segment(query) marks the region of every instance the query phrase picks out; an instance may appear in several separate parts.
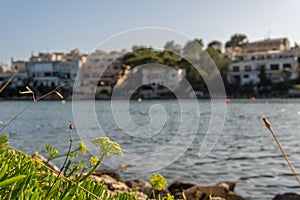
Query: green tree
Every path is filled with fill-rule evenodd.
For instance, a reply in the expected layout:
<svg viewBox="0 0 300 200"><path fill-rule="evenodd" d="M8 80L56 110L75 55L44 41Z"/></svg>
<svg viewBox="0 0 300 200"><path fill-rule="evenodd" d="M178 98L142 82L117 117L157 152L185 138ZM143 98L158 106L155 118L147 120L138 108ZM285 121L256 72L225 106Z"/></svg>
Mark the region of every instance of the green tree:
<svg viewBox="0 0 300 200"><path fill-rule="evenodd" d="M170 51L177 54L180 54L181 47L178 43L177 45L173 40L171 41L169 41L165 44L164 49L168 51Z"/></svg>
<svg viewBox="0 0 300 200"><path fill-rule="evenodd" d="M137 48L137 46L134 46L133 49L136 49L132 52L130 52L126 54L123 58L123 63L129 65L130 65L133 67L144 64L151 63L163 63L163 59L160 56L159 52L154 50L151 48Z"/></svg>
<svg viewBox="0 0 300 200"><path fill-rule="evenodd" d="M201 51L203 47L204 46L203 41L202 39L197 39L197 38L192 41L188 41L185 45L183 49L183 53L185 56L188 55L195 55L199 53L199 51Z"/></svg>
<svg viewBox="0 0 300 200"><path fill-rule="evenodd" d="M222 45L222 43L220 41L214 40L210 42L207 47L210 48L208 47L214 48L214 46L218 46L221 47ZM221 51L216 49L214 50L217 50L220 54L221 52Z"/></svg>
<svg viewBox="0 0 300 200"><path fill-rule="evenodd" d="M230 40L226 42L225 46L228 47L245 47L247 45L248 41L247 36L244 34L237 34L239 33L235 34L232 36L231 36Z"/></svg>
<svg viewBox="0 0 300 200"><path fill-rule="evenodd" d="M219 52L221 51L216 50L209 45L206 51L212 59L218 68L223 79L224 83L227 83L227 74L228 70L231 60L229 57L225 56L224 56Z"/></svg>

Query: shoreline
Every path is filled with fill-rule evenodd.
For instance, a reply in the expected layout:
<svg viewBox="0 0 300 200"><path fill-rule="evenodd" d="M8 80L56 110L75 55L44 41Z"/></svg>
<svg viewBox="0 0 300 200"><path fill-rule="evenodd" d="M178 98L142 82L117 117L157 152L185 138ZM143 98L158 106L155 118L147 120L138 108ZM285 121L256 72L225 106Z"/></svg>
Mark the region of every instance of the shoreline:
<svg viewBox="0 0 300 200"><path fill-rule="evenodd" d="M175 181L170 183L165 189L161 191L157 190L154 191L156 197L159 195L164 197L168 193L174 196L174 199L180 200L184 200L183 193L184 193L186 200L210 200L212 196L213 199L222 200L242 200L249 199L239 195L238 193L235 193L235 188L239 186L234 182L225 180L215 184L199 184L187 181ZM105 169L95 171L91 176L89 177L99 184L100 182L105 184L108 190L112 193L118 191L126 192L135 191L139 199L144 200L149 192L151 188L150 182L144 179L128 178L126 180L115 170ZM292 193L279 193L273 197L272 200L300 199L300 194ZM51 163L52 167L57 170L59 170L58 167ZM261 199L259 196L252 199Z"/></svg>

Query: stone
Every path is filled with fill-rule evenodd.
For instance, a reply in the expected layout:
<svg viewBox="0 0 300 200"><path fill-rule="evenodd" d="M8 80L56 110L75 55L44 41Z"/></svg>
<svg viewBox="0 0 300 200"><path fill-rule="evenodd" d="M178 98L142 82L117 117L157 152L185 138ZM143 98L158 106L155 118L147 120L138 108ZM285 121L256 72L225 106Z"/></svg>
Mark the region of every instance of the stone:
<svg viewBox="0 0 300 200"><path fill-rule="evenodd" d="M150 191L152 187L152 186L149 182L139 179L134 180L126 181L125 184L133 190L131 191L135 191L143 193L147 195ZM163 190L159 191L160 190L154 190L154 193L155 197L159 197L158 196L162 197L167 195L167 193L171 193L167 190Z"/></svg>
<svg viewBox="0 0 300 200"><path fill-rule="evenodd" d="M283 194L279 194L275 196L273 200L300 200L300 195L299 195L295 193L287 193Z"/></svg>
<svg viewBox="0 0 300 200"><path fill-rule="evenodd" d="M93 172L93 175L100 176L104 175L108 175L118 181L123 182L123 180L121 176L116 172L113 170L100 170Z"/></svg>
<svg viewBox="0 0 300 200"><path fill-rule="evenodd" d="M244 200L244 198L238 195L237 195L233 192L235 185L235 183L229 182L223 182L216 185L197 185L193 186L185 191L184 193L187 199L190 200L206 200L213 199L218 200L216 199L236 200Z"/></svg>
<svg viewBox="0 0 300 200"><path fill-rule="evenodd" d="M183 199L183 197L182 193L189 188L190 188L196 184L186 183L177 181L173 183L168 187L168 189L170 192L175 198L176 199Z"/></svg>
<svg viewBox="0 0 300 200"><path fill-rule="evenodd" d="M125 183L118 181L117 180L113 178L108 175L105 174L101 176L90 175L89 177L97 183L104 183L106 186L108 190L113 191L120 191L129 192L130 190L130 189Z"/></svg>
<svg viewBox="0 0 300 200"><path fill-rule="evenodd" d="M150 183L146 181L139 179L134 180L126 181L125 184L132 189L136 191L142 192L146 194L148 194L152 187Z"/></svg>

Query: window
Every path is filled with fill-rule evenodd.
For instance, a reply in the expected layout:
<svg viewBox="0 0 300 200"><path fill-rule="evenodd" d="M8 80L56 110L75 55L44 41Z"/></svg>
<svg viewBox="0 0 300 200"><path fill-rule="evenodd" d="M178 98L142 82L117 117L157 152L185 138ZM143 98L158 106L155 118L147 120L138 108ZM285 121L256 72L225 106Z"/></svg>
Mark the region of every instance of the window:
<svg viewBox="0 0 300 200"><path fill-rule="evenodd" d="M246 72L250 72L251 70L251 65L246 65L244 68Z"/></svg>
<svg viewBox="0 0 300 200"><path fill-rule="evenodd" d="M284 63L283 66L284 70L286 68L291 68L291 64L289 63Z"/></svg>
<svg viewBox="0 0 300 200"><path fill-rule="evenodd" d="M233 66L233 72L239 72L239 66Z"/></svg>
<svg viewBox="0 0 300 200"><path fill-rule="evenodd" d="M243 75L243 78L247 79L248 77L249 79L249 75Z"/></svg>
<svg viewBox="0 0 300 200"><path fill-rule="evenodd" d="M266 66L264 65L257 65L256 68L257 71L265 71Z"/></svg>
<svg viewBox="0 0 300 200"><path fill-rule="evenodd" d="M271 64L270 66L270 70L275 71L275 70L279 70L279 65L277 64Z"/></svg>

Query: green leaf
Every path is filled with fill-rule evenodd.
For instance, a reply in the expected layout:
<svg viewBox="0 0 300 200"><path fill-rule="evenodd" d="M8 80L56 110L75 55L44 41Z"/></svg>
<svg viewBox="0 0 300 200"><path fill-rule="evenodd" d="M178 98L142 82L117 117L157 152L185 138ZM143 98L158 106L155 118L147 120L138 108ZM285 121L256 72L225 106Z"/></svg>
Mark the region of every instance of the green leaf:
<svg viewBox="0 0 300 200"><path fill-rule="evenodd" d="M45 152L51 157L49 158L57 156L59 152L58 151L58 150L49 144L46 144L44 149L44 153Z"/></svg>
<svg viewBox="0 0 300 200"><path fill-rule="evenodd" d="M25 178L26 178L26 175L20 175L13 177L5 180L1 182L0 183L0 188L3 188L8 186L16 182Z"/></svg>
<svg viewBox="0 0 300 200"><path fill-rule="evenodd" d="M2 179L6 172L8 168L8 164L3 164L5 165L1 168L0 175L0 181Z"/></svg>
<svg viewBox="0 0 300 200"><path fill-rule="evenodd" d="M55 194L56 190L60 187L60 180L58 180L51 189L49 193L49 194L48 198L51 199L51 197Z"/></svg>
<svg viewBox="0 0 300 200"><path fill-rule="evenodd" d="M3 134L5 135L0 136L0 144L3 144L7 142L8 140L9 135L7 134Z"/></svg>

